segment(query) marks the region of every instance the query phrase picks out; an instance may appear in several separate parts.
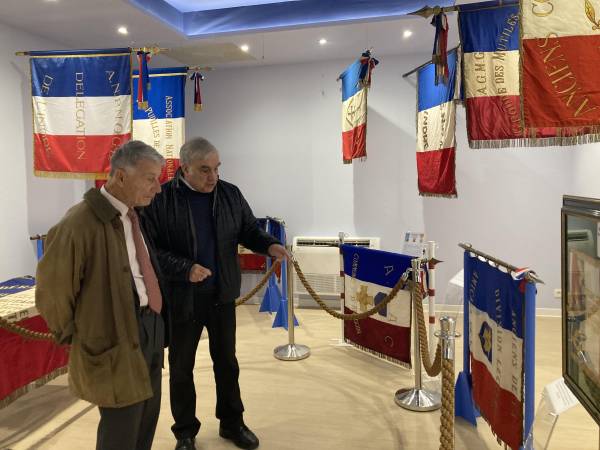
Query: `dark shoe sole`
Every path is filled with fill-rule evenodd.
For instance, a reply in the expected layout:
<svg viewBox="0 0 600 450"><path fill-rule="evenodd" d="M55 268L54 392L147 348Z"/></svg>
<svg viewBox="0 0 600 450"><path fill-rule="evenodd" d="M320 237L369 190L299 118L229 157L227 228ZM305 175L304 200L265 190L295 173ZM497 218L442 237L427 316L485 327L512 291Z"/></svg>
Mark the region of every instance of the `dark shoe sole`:
<svg viewBox="0 0 600 450"><path fill-rule="evenodd" d="M245 450L253 450L259 447L259 443L248 445L244 445L236 441L233 435L227 431L221 430L219 430L219 436L225 439L230 440L239 448L241 448Z"/></svg>

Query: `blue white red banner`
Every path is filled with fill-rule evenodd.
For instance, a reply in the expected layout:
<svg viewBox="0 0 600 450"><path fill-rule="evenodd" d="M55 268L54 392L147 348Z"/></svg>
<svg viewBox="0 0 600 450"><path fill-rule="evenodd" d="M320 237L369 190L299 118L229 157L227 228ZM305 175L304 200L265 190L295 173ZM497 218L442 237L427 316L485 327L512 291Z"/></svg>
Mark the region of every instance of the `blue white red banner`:
<svg viewBox="0 0 600 450"><path fill-rule="evenodd" d="M532 130L523 128L520 111L521 95L520 91L519 14L519 6L517 1L508 2L489 1L480 3L461 5L459 15L459 26L463 49L464 89L469 144L471 148L497 148L515 146L532 146L551 145L555 143L556 130L552 128L543 128Z"/></svg>
<svg viewBox="0 0 600 450"><path fill-rule="evenodd" d="M511 449L518 450L523 443L524 417L524 379L525 287L527 283L523 280L516 279L488 263L466 253L464 269L465 279L465 296L468 301L468 329L473 401L490 426L493 433Z"/></svg>
<svg viewBox="0 0 600 450"><path fill-rule="evenodd" d="M453 50L447 54L448 72L448 84L440 83L436 85L436 66L432 63L425 66L418 71L417 84L418 97L417 108L417 165L419 194L427 196L434 196L455 197L457 193L455 179L455 139L456 105L455 100L459 91L456 87L460 79L457 50Z"/></svg>
<svg viewBox="0 0 600 450"><path fill-rule="evenodd" d="M33 116L34 150L34 171L37 176L91 178L105 177L112 152L131 137L131 73L130 50L126 48L105 50L89 50L30 52Z"/></svg>
<svg viewBox="0 0 600 450"><path fill-rule="evenodd" d="M371 57L370 51L366 51L339 76L342 81L342 146L344 163L352 163L353 159L366 157L367 115L367 100L371 79L371 72L378 61Z"/></svg>
<svg viewBox="0 0 600 450"><path fill-rule="evenodd" d="M161 181L167 181L173 177L179 165L179 151L185 140L185 85L187 74L187 67L176 67L173 68L149 69L150 88L147 97L148 105L147 109L139 109L137 103L133 107L133 138L142 141L155 148L167 161L161 177ZM133 76L133 90L137 93L139 82L139 76L136 70Z"/></svg>
<svg viewBox="0 0 600 450"><path fill-rule="evenodd" d="M382 301L396 284L407 269L411 267L412 256L398 254L349 245L342 245L344 265L344 313L360 313L371 309ZM411 320L411 300L409 291L401 290L393 300L377 313L365 319L344 322L344 336L346 341L361 349L401 365L410 366Z"/></svg>

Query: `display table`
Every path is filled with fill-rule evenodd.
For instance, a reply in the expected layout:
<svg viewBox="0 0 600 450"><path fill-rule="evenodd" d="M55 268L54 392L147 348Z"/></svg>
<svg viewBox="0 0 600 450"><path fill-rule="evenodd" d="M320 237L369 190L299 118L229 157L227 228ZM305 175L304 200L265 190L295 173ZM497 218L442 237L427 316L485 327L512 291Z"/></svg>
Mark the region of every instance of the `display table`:
<svg viewBox="0 0 600 450"><path fill-rule="evenodd" d="M58 346L54 342L46 340L36 340L24 338L0 327L0 408L5 407L17 398L34 388L44 384L67 371L68 355L67 346ZM38 313L35 307L35 279L28 277L11 279L0 284L0 317L28 329L39 332L48 333L48 328L44 320Z"/></svg>

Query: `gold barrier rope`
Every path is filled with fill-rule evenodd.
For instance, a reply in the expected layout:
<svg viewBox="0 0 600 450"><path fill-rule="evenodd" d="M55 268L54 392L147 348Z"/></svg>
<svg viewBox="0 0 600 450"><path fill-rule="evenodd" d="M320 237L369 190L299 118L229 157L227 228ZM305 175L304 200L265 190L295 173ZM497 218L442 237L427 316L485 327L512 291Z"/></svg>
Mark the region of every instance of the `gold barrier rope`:
<svg viewBox="0 0 600 450"><path fill-rule="evenodd" d="M384 308L396 297L397 293L405 287L408 282L408 272L405 272L387 296L377 305L371 309L362 313L342 314L327 306L308 282L297 261L293 260L293 265L301 282L307 291L311 296L319 305L323 309L333 317L344 320L357 320L366 318L377 313Z"/></svg>
<svg viewBox="0 0 600 450"><path fill-rule="evenodd" d="M4 329L25 338L37 340L47 340L54 341L54 335L51 333L47 333L37 332L29 329L8 321L5 319L0 317L0 328ZM258 284L246 295L237 299L235 303L236 307L245 303L257 293L266 283L268 279L278 265L280 264L279 261L275 261Z"/></svg>
<svg viewBox="0 0 600 450"><path fill-rule="evenodd" d="M454 359L444 359L442 366L442 393L441 406L440 429L440 450L454 450L454 414L455 408L454 385L454 379L455 375L454 368Z"/></svg>
<svg viewBox="0 0 600 450"><path fill-rule="evenodd" d="M427 374L434 377L442 373L442 402L440 422L440 450L454 450L454 359L442 359L441 342L437 345L434 359L431 363L423 306L424 289L421 283L408 282L408 271L403 275L383 301L370 310L361 313L345 314L340 313L327 306L307 281L297 261L293 260L293 265L301 282L306 290L319 306L333 317L344 320L354 320L363 319L377 313L396 297L398 292L410 283L415 304L419 337L419 343L423 365Z"/></svg>
<svg viewBox="0 0 600 450"><path fill-rule="evenodd" d="M272 264L268 271L267 271L263 277L259 282L249 293L242 297L238 298L235 302L236 307L241 305L245 303L257 293L267 282L269 278L275 269L276 267L280 265L280 261L276 260Z"/></svg>
<svg viewBox="0 0 600 450"><path fill-rule="evenodd" d="M54 337L52 333L47 333L37 332L8 321L4 318L0 318L0 328L6 329L8 331L16 334L26 338L37 340L54 340Z"/></svg>

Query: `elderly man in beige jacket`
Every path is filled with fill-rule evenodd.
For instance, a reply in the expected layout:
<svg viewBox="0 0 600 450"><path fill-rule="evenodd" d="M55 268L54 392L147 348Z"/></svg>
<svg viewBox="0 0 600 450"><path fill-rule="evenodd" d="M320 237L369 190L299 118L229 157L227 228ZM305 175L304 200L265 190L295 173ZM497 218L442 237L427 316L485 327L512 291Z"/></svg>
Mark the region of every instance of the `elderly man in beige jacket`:
<svg viewBox="0 0 600 450"><path fill-rule="evenodd" d="M156 150L140 141L130 141L113 154L109 179L103 188L88 190L83 201L72 207L48 233L45 254L39 264L37 272L36 306L59 343L70 344L69 385L75 395L98 406L101 418L98 427L96 450L150 450L160 410L162 365L165 330L158 267L154 259L152 243L140 225L135 208L146 206L160 190L159 178L165 160Z"/></svg>

